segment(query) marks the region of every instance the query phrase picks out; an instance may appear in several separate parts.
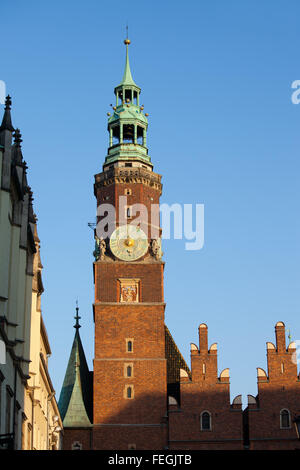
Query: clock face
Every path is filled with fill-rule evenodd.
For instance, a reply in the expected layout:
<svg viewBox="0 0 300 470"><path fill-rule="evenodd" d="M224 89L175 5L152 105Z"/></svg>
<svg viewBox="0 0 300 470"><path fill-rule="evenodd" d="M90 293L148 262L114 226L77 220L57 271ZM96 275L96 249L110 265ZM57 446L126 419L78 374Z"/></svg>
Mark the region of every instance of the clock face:
<svg viewBox="0 0 300 470"><path fill-rule="evenodd" d="M148 241L147 236L140 227L133 225L124 225L117 228L112 234L110 240L110 248L113 254L118 258L125 261L133 261L138 259L143 256L147 252L148 248Z"/></svg>

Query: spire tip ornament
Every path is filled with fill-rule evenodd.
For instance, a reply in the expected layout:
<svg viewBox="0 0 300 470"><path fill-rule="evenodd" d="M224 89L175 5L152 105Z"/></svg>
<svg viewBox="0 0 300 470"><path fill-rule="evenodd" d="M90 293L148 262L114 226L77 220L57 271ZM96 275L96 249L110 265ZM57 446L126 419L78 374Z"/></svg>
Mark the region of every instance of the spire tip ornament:
<svg viewBox="0 0 300 470"><path fill-rule="evenodd" d="M126 39L124 40L124 44L128 46L131 42L128 37L128 23L126 26Z"/></svg>
<svg viewBox="0 0 300 470"><path fill-rule="evenodd" d="M11 110L9 109L11 109L12 101L10 95L7 95L5 101L5 109Z"/></svg>
<svg viewBox="0 0 300 470"><path fill-rule="evenodd" d="M77 321L76 322L74 326L74 327L77 331L81 326L79 323L79 319L80 319L82 318L78 315L79 309L78 304L78 300L76 300L76 316L73 318Z"/></svg>
<svg viewBox="0 0 300 470"><path fill-rule="evenodd" d="M15 128L12 126L11 115L10 113L12 101L10 95L7 95L6 99L5 100L5 105L3 118L2 123L0 127L0 131L9 130L7 131L14 132Z"/></svg>

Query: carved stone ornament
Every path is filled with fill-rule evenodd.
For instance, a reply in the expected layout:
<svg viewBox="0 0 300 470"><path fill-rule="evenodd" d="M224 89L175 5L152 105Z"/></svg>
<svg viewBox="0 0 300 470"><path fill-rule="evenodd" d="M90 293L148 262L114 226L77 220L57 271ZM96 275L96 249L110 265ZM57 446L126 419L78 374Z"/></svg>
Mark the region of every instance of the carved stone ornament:
<svg viewBox="0 0 300 470"><path fill-rule="evenodd" d="M126 280L122 279L121 281L120 279L120 302L138 302L139 300L139 281L137 280Z"/></svg>
<svg viewBox="0 0 300 470"><path fill-rule="evenodd" d="M98 259L102 260L105 258L106 248L106 244L105 240L101 237L100 240L97 236L96 238L95 243L95 249L93 253L94 256L96 261L100 260Z"/></svg>
<svg viewBox="0 0 300 470"><path fill-rule="evenodd" d="M151 239L150 244L150 250L152 255L156 260L160 260L162 258L163 252L162 254L161 243L161 238L157 238L159 239Z"/></svg>

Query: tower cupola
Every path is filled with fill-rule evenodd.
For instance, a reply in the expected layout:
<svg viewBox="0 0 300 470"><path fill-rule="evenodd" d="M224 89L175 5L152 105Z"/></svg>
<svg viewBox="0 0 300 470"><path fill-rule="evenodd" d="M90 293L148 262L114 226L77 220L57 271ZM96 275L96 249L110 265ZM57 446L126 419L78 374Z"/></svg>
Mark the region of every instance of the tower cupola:
<svg viewBox="0 0 300 470"><path fill-rule="evenodd" d="M125 69L121 83L115 87L114 91L116 98L115 106L113 106L113 114L108 113L109 146L103 169L106 170L112 166L139 166L146 165L148 169L152 169L152 166L147 147L147 133L148 123L147 114L143 113L144 106L140 104L140 98L141 88L137 86L132 77L129 60L129 53L128 49L131 41L127 38L124 41L126 49Z"/></svg>

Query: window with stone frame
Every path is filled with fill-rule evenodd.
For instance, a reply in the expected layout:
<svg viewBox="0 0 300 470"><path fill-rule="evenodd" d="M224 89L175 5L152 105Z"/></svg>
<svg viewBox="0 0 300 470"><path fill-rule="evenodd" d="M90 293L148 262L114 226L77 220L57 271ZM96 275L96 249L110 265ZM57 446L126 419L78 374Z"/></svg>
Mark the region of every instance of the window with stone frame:
<svg viewBox="0 0 300 470"><path fill-rule="evenodd" d="M125 363L124 368L124 376L127 377L132 377L133 375L133 365L134 364L130 363L131 364Z"/></svg>
<svg viewBox="0 0 300 470"><path fill-rule="evenodd" d="M126 339L126 352L128 352L132 353L133 351L133 339Z"/></svg>
<svg viewBox="0 0 300 470"><path fill-rule="evenodd" d="M2 402L3 388L4 376L0 370L0 424L2 421L1 411L2 409ZM1 428L0 431L1 433Z"/></svg>
<svg viewBox="0 0 300 470"><path fill-rule="evenodd" d="M27 450L31 450L32 446L32 425L29 423L28 422L27 429Z"/></svg>
<svg viewBox="0 0 300 470"><path fill-rule="evenodd" d="M201 413L200 419L200 423L201 431L210 431L211 429L211 414L207 411L205 411Z"/></svg>
<svg viewBox="0 0 300 470"><path fill-rule="evenodd" d="M12 401L13 393L10 387L8 385L6 388L6 418L5 423L6 421L5 428L5 433L8 434L13 432L12 427L12 418L11 420L12 414Z"/></svg>
<svg viewBox="0 0 300 470"><path fill-rule="evenodd" d="M133 399L134 397L134 389L133 385L126 385L125 388L124 394L124 398L129 399Z"/></svg>
<svg viewBox="0 0 300 470"><path fill-rule="evenodd" d="M290 427L290 414L289 410L285 409L284 409L280 411L280 428L283 429L289 429Z"/></svg>

